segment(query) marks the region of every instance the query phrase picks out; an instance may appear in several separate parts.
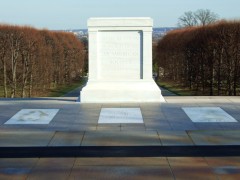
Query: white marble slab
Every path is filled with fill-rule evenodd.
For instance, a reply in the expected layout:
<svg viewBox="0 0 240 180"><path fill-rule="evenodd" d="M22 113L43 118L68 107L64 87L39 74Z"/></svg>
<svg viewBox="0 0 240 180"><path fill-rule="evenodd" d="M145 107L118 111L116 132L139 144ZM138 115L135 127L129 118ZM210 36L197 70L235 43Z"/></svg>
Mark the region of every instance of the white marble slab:
<svg viewBox="0 0 240 180"><path fill-rule="evenodd" d="M234 118L227 113L219 107L184 107L182 108L184 111L192 121L193 122L237 122Z"/></svg>
<svg viewBox="0 0 240 180"><path fill-rule="evenodd" d="M140 108L102 108L100 113L100 117L99 118L98 123L143 123L143 120Z"/></svg>
<svg viewBox="0 0 240 180"><path fill-rule="evenodd" d="M60 109L22 109L17 113L10 119L4 124L50 124L48 123L52 120L59 110Z"/></svg>

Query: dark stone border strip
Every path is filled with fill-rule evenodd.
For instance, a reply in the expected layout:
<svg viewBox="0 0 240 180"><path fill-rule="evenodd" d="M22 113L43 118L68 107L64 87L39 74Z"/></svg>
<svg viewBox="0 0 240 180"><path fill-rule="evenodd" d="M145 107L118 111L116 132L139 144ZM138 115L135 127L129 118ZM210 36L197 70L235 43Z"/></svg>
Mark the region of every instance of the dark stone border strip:
<svg viewBox="0 0 240 180"><path fill-rule="evenodd" d="M219 146L73 146L41 147L0 147L0 158L24 158L47 157L210 157L233 156L240 156L240 145L221 145Z"/></svg>

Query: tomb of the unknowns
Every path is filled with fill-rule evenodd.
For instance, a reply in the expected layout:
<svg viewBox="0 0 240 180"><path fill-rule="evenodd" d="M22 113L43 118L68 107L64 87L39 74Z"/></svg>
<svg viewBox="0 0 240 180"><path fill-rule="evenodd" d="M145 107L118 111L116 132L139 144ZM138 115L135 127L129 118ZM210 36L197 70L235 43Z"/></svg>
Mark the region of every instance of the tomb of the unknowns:
<svg viewBox="0 0 240 180"><path fill-rule="evenodd" d="M87 85L80 91L80 103L127 103L150 102L163 102L165 101L161 94L161 91L155 82L152 77L152 32L153 20L150 18L90 18L88 21L89 47L89 75Z"/></svg>

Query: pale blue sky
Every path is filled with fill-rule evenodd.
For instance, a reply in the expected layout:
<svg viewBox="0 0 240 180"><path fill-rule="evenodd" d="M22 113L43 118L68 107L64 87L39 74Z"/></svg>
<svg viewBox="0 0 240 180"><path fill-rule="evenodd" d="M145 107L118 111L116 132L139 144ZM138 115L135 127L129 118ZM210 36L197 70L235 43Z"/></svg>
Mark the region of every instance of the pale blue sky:
<svg viewBox="0 0 240 180"><path fill-rule="evenodd" d="M153 18L155 27L168 27L177 25L178 17L187 11L194 11L198 9L209 9L217 14L224 19L240 19L240 0L0 0L0 23L5 23L21 25L28 25L39 28L58 29L68 29L87 28L87 19L90 17L149 17Z"/></svg>

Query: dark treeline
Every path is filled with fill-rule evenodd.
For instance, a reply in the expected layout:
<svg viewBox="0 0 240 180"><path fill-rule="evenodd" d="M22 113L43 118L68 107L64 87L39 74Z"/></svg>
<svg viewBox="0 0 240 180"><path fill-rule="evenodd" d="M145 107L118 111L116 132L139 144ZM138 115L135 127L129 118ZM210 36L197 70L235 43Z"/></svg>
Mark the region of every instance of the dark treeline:
<svg viewBox="0 0 240 180"><path fill-rule="evenodd" d="M180 84L196 92L196 95L240 95L240 21L232 22L223 21L213 25L175 30L168 33L163 39L159 41L156 50L156 61L163 71L162 77Z"/></svg>
<svg viewBox="0 0 240 180"><path fill-rule="evenodd" d="M58 32L54 32L46 30L39 30L29 27L24 27L5 25L0 25L0 90L3 89L4 95L6 97L29 97L41 95L44 91L59 86L57 85L69 84L75 79L81 76L84 63L85 53L82 43L71 33Z"/></svg>

